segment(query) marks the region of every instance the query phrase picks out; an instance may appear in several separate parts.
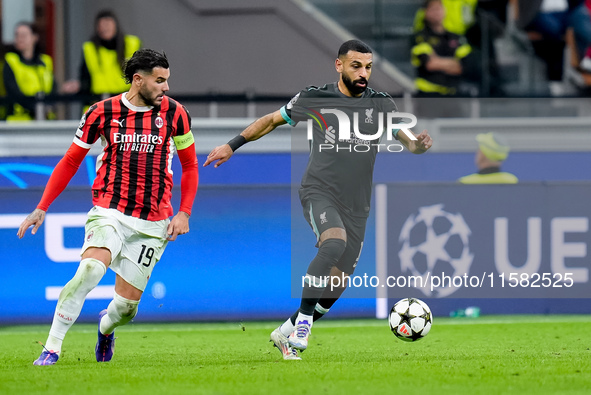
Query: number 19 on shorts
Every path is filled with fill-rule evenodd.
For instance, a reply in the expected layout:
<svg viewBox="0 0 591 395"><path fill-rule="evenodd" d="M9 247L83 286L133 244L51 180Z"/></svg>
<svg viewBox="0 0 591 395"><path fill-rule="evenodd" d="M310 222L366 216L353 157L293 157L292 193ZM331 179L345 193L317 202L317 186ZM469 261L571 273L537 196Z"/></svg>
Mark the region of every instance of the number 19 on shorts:
<svg viewBox="0 0 591 395"><path fill-rule="evenodd" d="M142 266L148 267L151 265L155 250L151 247L148 247L144 244L142 244L142 248L140 254L139 253L138 263L144 265Z"/></svg>

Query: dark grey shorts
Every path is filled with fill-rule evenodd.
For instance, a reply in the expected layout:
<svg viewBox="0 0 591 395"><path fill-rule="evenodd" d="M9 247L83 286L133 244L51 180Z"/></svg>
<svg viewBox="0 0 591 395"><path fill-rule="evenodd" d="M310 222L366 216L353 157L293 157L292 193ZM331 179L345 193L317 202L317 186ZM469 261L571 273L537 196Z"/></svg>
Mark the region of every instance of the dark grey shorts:
<svg viewBox="0 0 591 395"><path fill-rule="evenodd" d="M308 195L302 200L304 216L316 235L318 241L322 233L326 230L334 227L345 229L347 240L346 249L336 265L338 269L348 274L352 274L356 267L362 250L366 226L367 218L363 217L354 217L349 215L342 210L328 198L318 194Z"/></svg>

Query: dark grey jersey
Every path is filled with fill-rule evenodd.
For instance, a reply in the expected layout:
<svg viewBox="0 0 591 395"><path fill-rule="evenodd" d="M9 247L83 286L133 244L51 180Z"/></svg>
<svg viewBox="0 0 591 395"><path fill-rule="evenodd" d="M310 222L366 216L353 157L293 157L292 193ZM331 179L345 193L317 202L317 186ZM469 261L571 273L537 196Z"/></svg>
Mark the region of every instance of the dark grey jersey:
<svg viewBox="0 0 591 395"><path fill-rule="evenodd" d="M307 167L302 179L300 194L303 198L310 194L321 194L330 198L342 209L350 215L367 217L369 213L373 175L376 154L379 150L384 151L389 144L397 145L395 141L387 138L386 127L388 123L388 114L396 113L397 109L392 98L387 94L368 88L361 97L348 97L339 91L336 82L319 87L309 87L301 91L286 105L281 108L281 113L286 122L293 126L303 121L308 123L308 129L312 129L310 145L311 151ZM393 132L395 138L397 130Z"/></svg>

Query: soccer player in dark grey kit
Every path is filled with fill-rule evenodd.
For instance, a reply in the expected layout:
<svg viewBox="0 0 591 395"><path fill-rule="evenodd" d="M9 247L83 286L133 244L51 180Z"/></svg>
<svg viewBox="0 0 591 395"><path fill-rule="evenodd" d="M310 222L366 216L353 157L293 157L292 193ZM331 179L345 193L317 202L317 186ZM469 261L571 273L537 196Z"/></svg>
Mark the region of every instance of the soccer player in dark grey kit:
<svg viewBox="0 0 591 395"><path fill-rule="evenodd" d="M204 166L216 161L215 168L229 160L235 150L247 142L259 139L281 125L288 123L293 126L302 121L311 119L311 115L324 122L314 122L310 157L299 192L306 219L316 234L318 251L307 270L300 308L284 323L272 332L271 339L286 360L299 360L298 350L306 350L312 323L326 314L345 289L345 281L340 282L340 287L327 286L332 275L342 279L353 273L361 252L370 205L373 171L376 154L380 148L384 149L384 145L371 140L387 122L378 119L381 115L398 111L395 104L388 94L375 91L367 86L372 71L373 55L371 49L361 41L351 40L341 44L334 67L340 76L338 82L304 89L282 108L258 119L228 143L214 148L209 155ZM423 153L431 147L433 141L425 130L416 137L412 132L396 130L393 135L412 153ZM339 139L339 126L344 115L349 120L353 130L345 132L348 138Z"/></svg>

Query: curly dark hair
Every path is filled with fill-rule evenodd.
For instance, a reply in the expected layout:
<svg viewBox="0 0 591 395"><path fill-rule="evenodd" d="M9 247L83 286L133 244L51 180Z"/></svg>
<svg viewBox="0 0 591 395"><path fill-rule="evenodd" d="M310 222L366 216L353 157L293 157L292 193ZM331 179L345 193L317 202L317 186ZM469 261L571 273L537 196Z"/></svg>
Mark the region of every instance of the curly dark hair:
<svg viewBox="0 0 591 395"><path fill-rule="evenodd" d="M125 81L129 84L132 82L134 74L140 71L151 73L155 67L161 67L167 69L169 68L169 63L165 53L161 53L151 49L144 48L136 51L130 59L125 63L124 72Z"/></svg>

